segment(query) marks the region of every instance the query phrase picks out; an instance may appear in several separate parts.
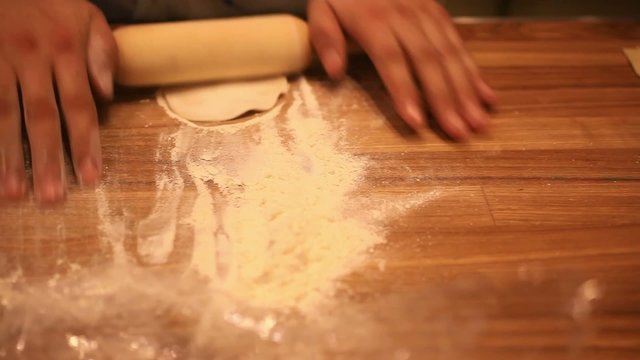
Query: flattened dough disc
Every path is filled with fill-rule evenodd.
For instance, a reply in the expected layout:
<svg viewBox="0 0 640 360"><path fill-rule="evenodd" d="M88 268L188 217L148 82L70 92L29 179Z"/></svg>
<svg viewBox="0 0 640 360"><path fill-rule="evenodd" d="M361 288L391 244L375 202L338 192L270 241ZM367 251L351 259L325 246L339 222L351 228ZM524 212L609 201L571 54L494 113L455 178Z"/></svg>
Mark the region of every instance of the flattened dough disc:
<svg viewBox="0 0 640 360"><path fill-rule="evenodd" d="M163 89L160 94L169 109L177 115L187 120L196 122L225 121L231 120L251 111L265 111L274 107L280 96L288 91L288 83L285 76L280 77L246 81L205 84L174 87Z"/></svg>

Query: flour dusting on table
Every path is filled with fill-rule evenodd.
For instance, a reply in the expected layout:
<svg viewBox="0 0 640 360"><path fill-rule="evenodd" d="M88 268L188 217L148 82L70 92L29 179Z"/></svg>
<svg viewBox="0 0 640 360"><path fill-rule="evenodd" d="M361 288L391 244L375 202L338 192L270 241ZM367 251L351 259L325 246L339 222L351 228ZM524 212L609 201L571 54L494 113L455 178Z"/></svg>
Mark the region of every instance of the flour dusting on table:
<svg viewBox="0 0 640 360"><path fill-rule="evenodd" d="M219 135L213 132L180 131L175 135L178 145L184 141L183 137L191 137L192 145L188 151L177 156L186 160L189 177L197 184L198 196L192 214L187 219L195 229L194 235L195 247L192 268L210 277L214 286L224 291L241 303L268 308L306 308L335 291L335 281L353 269L367 249L383 240L381 229L346 213L350 193L355 190L364 173L366 161L338 151L336 147L338 132L322 118L315 99L307 83L302 79L280 124L273 118L262 119L255 127L255 142L246 141L246 132Z"/></svg>
<svg viewBox="0 0 640 360"><path fill-rule="evenodd" d="M179 221L192 227L194 245L190 268L207 276L216 290L225 293L236 303L260 308L312 310L313 306L330 298L339 286L339 280L362 263L368 249L384 241L385 214L402 213L429 200L434 194L426 198L413 196L422 200L399 203L388 209L361 207L368 199L355 197L353 193L360 185L366 172L367 160L340 150L340 142L346 140L339 128L325 119L312 88L303 78L294 85L290 101L273 111L254 117L251 122L207 128L188 123L172 135L172 160L176 167L184 165L186 169L183 182L195 184L196 196L191 211Z"/></svg>

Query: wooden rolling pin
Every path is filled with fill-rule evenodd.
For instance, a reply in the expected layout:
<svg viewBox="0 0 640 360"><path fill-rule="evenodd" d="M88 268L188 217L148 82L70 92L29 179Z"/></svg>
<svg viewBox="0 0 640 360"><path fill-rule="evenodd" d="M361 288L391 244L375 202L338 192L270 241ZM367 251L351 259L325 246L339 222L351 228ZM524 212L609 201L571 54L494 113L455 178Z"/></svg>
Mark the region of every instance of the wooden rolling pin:
<svg viewBox="0 0 640 360"><path fill-rule="evenodd" d="M311 62L312 55L307 26L303 20L289 15L268 15L216 20L206 20L122 26L113 31L119 50L119 67L115 82L125 86L150 86L178 84L209 81L220 81L293 74L303 71Z"/></svg>

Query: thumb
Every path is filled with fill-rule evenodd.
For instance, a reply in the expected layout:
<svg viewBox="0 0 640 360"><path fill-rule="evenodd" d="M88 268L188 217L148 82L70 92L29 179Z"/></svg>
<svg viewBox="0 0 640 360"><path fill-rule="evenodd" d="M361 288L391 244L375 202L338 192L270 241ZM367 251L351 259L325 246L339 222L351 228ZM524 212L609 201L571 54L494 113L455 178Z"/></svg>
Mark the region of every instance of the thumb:
<svg viewBox="0 0 640 360"><path fill-rule="evenodd" d="M117 63L117 46L111 30L103 14L96 7L91 15L87 49L87 60L89 73L92 85L94 89L102 100L108 101L113 98L113 84Z"/></svg>
<svg viewBox="0 0 640 360"><path fill-rule="evenodd" d="M340 78L344 75L347 66L346 43L345 37L338 20L333 10L326 0L310 0L308 7L308 20L309 24L311 41L316 51L319 56L325 70L331 78L335 80Z"/></svg>

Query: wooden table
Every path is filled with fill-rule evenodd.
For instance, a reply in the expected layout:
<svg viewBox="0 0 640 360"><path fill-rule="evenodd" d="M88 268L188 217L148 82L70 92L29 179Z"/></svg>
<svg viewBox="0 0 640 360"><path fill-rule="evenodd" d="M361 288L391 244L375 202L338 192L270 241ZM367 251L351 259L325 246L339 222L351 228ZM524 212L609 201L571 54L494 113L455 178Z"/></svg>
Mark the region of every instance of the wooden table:
<svg viewBox="0 0 640 360"><path fill-rule="evenodd" d="M350 151L371 158L366 191L398 195L437 188L439 196L391 225L387 243L376 248L366 266L344 279L351 291L340 296L351 304L348 311L337 307L335 318L345 323L334 331L324 356L340 358L451 359L640 359L640 82L622 52L623 47L640 45L640 25L631 23L586 22L462 23L459 28L490 83L496 88L501 99L489 134L466 144L453 144L430 132L421 138L409 137L397 124L374 71L364 59L354 61L351 76L361 88L352 88L353 110L336 110L335 119L346 118L350 133L361 134L346 143ZM152 99L153 91L124 92L108 110L102 132L106 176L103 194L71 185L66 206L43 212L30 203L0 208L0 274L23 285L19 293L28 293L30 286L76 268L105 268L115 257L100 241L100 196L109 197L112 212L138 220L152 209L156 195L155 174L162 168L165 154L157 154L159 138L175 131L180 124L165 115ZM55 299L40 298L43 313L25 314L0 308L0 357L13 358L20 348L33 359L52 349L83 340L52 332L30 333L18 330L23 326L37 329L40 317L61 322L71 314L56 316ZM180 269L190 251L188 239L176 239L176 249L167 264L154 269ZM330 95L329 83L315 70L308 75L312 87ZM179 322L166 325L166 336L188 340ZM376 323L375 332L359 333L364 318ZM135 258L135 243L130 233L122 246ZM133 224L124 222L121 229L130 229ZM99 330L100 323L85 326Z"/></svg>

